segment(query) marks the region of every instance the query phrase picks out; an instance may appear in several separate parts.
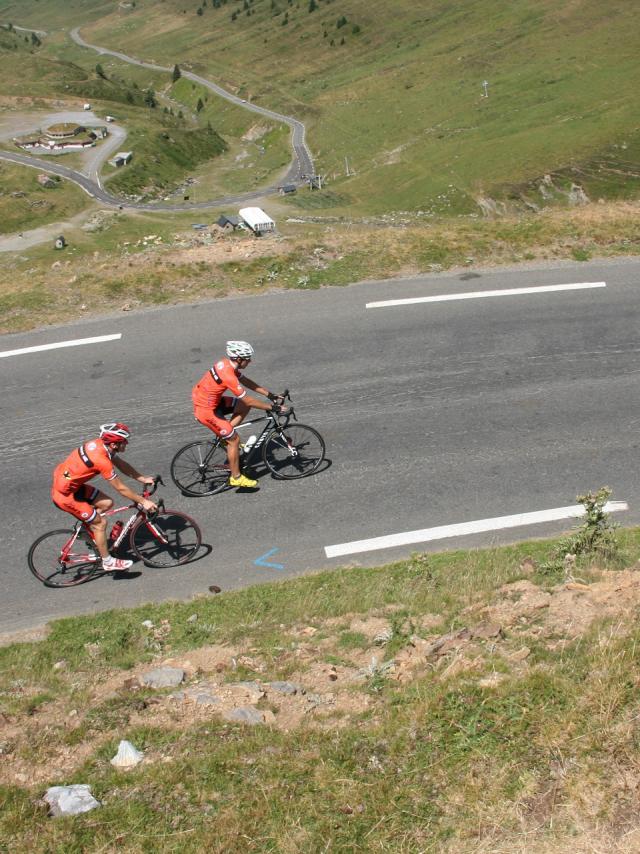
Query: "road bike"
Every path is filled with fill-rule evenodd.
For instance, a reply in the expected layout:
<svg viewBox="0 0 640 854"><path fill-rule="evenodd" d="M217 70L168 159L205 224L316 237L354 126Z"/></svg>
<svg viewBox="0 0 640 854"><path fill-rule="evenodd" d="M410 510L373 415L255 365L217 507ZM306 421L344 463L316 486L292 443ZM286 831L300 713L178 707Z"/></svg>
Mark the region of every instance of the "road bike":
<svg viewBox="0 0 640 854"><path fill-rule="evenodd" d="M242 429L265 422L262 432L257 436L250 436L241 452L241 464L244 470L261 462L278 479L296 479L306 477L317 471L325 457L325 443L318 431L297 421L292 405L286 414L281 414L274 408L263 417L241 423ZM171 477L178 488L187 496L198 497L218 493L229 487L230 468L227 460L226 443L218 437L188 443L176 453L171 463ZM281 398L291 400L289 391L285 390Z"/></svg>
<svg viewBox="0 0 640 854"><path fill-rule="evenodd" d="M179 511L167 510L162 499L157 502L157 512L147 512L136 504L122 506L105 511L103 516L111 516L130 509L135 510L126 522L118 521L114 525L109 536L109 547L112 552L123 549L126 543L132 556L150 567L170 567L185 564L195 556L201 546L201 534L199 526L191 517ZM28 553L28 564L31 571L45 586L57 588L79 585L104 573L91 528L85 523L79 520L72 529L61 529L45 533L34 542ZM150 497L163 482L161 476L155 476L153 485L142 491L145 498Z"/></svg>

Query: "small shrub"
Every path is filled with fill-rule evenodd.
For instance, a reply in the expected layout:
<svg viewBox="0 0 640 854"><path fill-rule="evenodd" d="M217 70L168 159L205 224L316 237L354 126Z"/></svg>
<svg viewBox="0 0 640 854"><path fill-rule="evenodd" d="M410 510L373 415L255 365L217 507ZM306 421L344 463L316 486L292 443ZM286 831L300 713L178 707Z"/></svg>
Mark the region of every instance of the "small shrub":
<svg viewBox="0 0 640 854"><path fill-rule="evenodd" d="M596 493L589 492L575 499L585 507L586 515L583 524L578 527L573 535L561 540L549 560L541 565L540 570L547 574L554 574L563 571L567 574L578 558L598 559L608 562L617 560L620 555L616 531L619 526L612 522L604 507L612 493L610 487L601 487Z"/></svg>

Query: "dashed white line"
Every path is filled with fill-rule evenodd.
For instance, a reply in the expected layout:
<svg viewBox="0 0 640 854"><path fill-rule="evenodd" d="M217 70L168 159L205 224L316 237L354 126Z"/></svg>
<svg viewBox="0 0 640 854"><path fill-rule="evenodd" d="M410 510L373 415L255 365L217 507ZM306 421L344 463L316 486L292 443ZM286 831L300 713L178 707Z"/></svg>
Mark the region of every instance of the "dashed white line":
<svg viewBox="0 0 640 854"><path fill-rule="evenodd" d="M331 558L407 545L432 541L497 530L571 518L578 518L586 514L583 504L545 510L447 525L334 545L325 547L326 558ZM620 501L606 502L604 509L606 513L628 510L628 503Z"/></svg>
<svg viewBox="0 0 640 854"><path fill-rule="evenodd" d="M56 349L79 346L117 340L121 338L123 334L119 333L88 338L70 340L48 344L40 345L0 352L0 358Z"/></svg>
<svg viewBox="0 0 640 854"><path fill-rule="evenodd" d="M407 305L422 303L439 302L492 297L523 295L598 288L606 287L606 282L585 282L583 283L575 283L519 288L445 294L431 296L371 302L366 304L366 308L378 308Z"/></svg>

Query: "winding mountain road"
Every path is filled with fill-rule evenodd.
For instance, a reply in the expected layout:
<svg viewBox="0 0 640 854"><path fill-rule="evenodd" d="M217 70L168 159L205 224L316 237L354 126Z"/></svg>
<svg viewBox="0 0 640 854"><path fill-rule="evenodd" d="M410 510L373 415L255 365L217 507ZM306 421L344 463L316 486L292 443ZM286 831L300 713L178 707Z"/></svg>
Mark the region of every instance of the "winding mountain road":
<svg viewBox="0 0 640 854"><path fill-rule="evenodd" d="M97 169L88 175L47 159L12 152L0 151L0 159L59 175L77 184L88 194L105 205L125 209L179 212L246 203L277 191L281 183L299 183L304 175L314 175L313 159L306 143L304 124L296 119L247 102L200 75L184 70L181 75L205 87L217 95L264 117L286 124L291 128L292 160L287 174L278 185L270 185L261 189L205 201L171 204L163 201L153 202L133 202L113 195L101 186ZM80 47L93 50L102 55L110 55L128 63L153 70L170 73L172 68L142 61L113 50L88 43L80 35L78 27L69 32L71 37Z"/></svg>

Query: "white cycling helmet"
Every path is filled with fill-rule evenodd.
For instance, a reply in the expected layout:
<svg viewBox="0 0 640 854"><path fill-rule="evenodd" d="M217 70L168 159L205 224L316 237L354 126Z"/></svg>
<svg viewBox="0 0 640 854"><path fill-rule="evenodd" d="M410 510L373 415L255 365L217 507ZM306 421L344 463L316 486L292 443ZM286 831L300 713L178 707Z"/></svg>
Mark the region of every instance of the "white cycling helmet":
<svg viewBox="0 0 640 854"><path fill-rule="evenodd" d="M254 349L247 341L237 341L227 341L226 346L226 353L229 358L236 359L251 359L254 354Z"/></svg>
<svg viewBox="0 0 640 854"><path fill-rule="evenodd" d="M131 432L127 426L121 422L111 422L100 426L100 437L104 439L107 443L116 443L130 438Z"/></svg>

